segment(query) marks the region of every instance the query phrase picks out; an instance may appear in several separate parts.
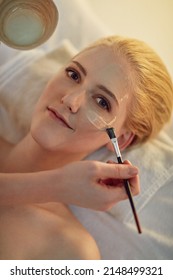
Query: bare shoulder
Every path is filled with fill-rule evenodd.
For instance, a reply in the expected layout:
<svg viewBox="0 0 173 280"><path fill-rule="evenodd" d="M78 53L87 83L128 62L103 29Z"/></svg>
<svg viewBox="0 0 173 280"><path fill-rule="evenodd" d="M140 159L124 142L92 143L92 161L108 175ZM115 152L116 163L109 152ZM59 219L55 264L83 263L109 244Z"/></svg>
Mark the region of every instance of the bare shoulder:
<svg viewBox="0 0 173 280"><path fill-rule="evenodd" d="M78 227L77 227L70 233L71 232L66 233L66 240L67 244L66 249L65 259L69 259L71 260L75 259L80 260L95 260L100 259L100 255L99 250L96 243L94 239L84 228L82 229Z"/></svg>
<svg viewBox="0 0 173 280"><path fill-rule="evenodd" d="M57 224L58 231L55 231L55 234L52 235L52 244L49 243L49 249L46 253L45 257L53 259L70 260L93 260L100 259L100 255L98 247L94 239L81 224L67 207L59 203L60 206L58 210L58 215ZM51 256L48 256L50 252Z"/></svg>
<svg viewBox="0 0 173 280"><path fill-rule="evenodd" d="M99 251L95 241L93 238L79 222L71 212L65 205L58 203L46 203L48 204L36 205L0 206L0 252L0 259L19 259L26 260L30 259L37 260L89 260L100 259Z"/></svg>
<svg viewBox="0 0 173 280"><path fill-rule="evenodd" d="M71 259L89 260L100 259L100 253L97 245L95 240L94 239L90 234L77 219L72 212L68 209L68 213L70 220L70 222L65 231L63 234L65 237L68 244L68 246L66 246L68 252L67 253L68 258Z"/></svg>

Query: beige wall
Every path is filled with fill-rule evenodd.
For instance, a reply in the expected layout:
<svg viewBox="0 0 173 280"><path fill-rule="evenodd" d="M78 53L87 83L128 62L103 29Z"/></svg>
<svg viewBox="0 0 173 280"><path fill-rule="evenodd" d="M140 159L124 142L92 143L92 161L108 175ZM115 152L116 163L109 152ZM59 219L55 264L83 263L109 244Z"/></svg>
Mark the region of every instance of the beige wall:
<svg viewBox="0 0 173 280"><path fill-rule="evenodd" d="M173 0L86 0L92 7L95 12L96 12L106 25L110 27L113 33L133 37L144 40L152 46L162 58L166 65L173 78Z"/></svg>

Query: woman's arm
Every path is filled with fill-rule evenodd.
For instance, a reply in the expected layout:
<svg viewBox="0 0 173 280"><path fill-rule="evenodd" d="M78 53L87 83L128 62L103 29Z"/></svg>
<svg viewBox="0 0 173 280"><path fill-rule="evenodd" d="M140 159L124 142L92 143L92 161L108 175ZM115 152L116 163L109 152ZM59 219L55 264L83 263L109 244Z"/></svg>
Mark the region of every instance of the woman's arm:
<svg viewBox="0 0 173 280"><path fill-rule="evenodd" d="M111 164L94 161L80 161L78 162L73 162L58 169L31 173L20 173L10 174L6 173L0 174L0 204L40 203L51 202L61 202L67 204L73 204L89 208L100 210L106 210L111 207L116 203L127 198L122 179L129 179L134 196L139 193L139 186L138 169L127 162L124 164Z"/></svg>
<svg viewBox="0 0 173 280"><path fill-rule="evenodd" d="M42 172L24 173L0 173L0 204L16 204L37 203L48 202L51 198L49 194L51 193L51 189L50 180L52 171L40 171Z"/></svg>

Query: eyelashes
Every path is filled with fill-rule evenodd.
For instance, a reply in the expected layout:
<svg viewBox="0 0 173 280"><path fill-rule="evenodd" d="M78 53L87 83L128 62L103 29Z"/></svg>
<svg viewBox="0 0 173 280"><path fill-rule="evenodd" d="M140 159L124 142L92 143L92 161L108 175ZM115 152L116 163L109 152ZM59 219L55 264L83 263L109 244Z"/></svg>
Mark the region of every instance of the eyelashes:
<svg viewBox="0 0 173 280"><path fill-rule="evenodd" d="M100 95L96 96L98 97L94 97L95 101L98 105L98 106L104 110L108 111L109 113L111 110L111 105L109 101L104 97Z"/></svg>
<svg viewBox="0 0 173 280"><path fill-rule="evenodd" d="M71 79L78 83L80 83L81 79L81 77L80 73L76 70L70 67L69 67L65 69L67 76Z"/></svg>

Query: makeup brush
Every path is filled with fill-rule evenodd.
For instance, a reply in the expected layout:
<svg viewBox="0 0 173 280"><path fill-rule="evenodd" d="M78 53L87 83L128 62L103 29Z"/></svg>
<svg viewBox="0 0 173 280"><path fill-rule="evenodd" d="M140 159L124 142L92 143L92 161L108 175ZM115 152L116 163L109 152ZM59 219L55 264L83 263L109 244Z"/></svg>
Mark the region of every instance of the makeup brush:
<svg viewBox="0 0 173 280"><path fill-rule="evenodd" d="M130 185L127 179L124 179L124 186L129 199L132 210L134 217L137 228L139 234L143 233L142 232L138 217L133 200L132 196L131 191ZM113 145L117 158L117 160L119 164L123 164L122 158L119 147L117 138L116 136L113 128L107 128L106 131Z"/></svg>

